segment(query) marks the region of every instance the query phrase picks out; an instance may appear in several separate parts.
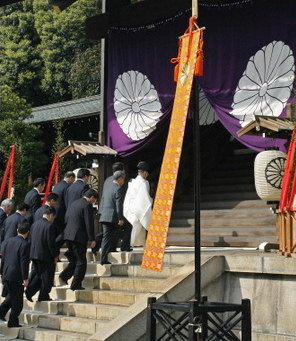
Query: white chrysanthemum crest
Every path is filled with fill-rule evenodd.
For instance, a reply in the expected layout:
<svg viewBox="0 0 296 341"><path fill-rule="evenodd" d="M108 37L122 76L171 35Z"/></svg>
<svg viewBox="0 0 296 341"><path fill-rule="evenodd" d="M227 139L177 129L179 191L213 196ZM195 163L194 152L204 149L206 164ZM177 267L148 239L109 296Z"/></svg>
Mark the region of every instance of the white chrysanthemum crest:
<svg viewBox="0 0 296 341"><path fill-rule="evenodd" d="M242 127L253 120L255 115L272 116L279 116L285 107L287 102L290 97L295 76L295 70L294 57L292 51L288 45L281 41L273 41L261 49L253 56L249 60L246 68L240 80L235 93L233 101L231 114L240 120Z"/></svg>
<svg viewBox="0 0 296 341"><path fill-rule="evenodd" d="M117 120L124 133L133 140L140 140L148 136L156 127L156 125L162 115L161 108L161 104L159 100L158 94L154 87L146 76L140 72L132 70L119 75L116 82L114 94L114 107Z"/></svg>

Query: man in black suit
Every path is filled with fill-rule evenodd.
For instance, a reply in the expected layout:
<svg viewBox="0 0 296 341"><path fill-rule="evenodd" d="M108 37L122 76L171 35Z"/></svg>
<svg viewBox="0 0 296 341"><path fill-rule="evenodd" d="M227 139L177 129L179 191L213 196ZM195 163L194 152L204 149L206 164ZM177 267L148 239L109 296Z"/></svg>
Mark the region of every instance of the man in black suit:
<svg viewBox="0 0 296 341"><path fill-rule="evenodd" d="M89 189L89 185L87 183L89 179L90 173L89 169L82 168L78 171L77 175L77 179L73 184L69 186L66 192L66 199L65 201L66 205L66 209L68 210L73 202L83 197L85 192Z"/></svg>
<svg viewBox="0 0 296 341"><path fill-rule="evenodd" d="M122 171L116 171L113 176L113 180L111 184L107 188L104 194L104 199L100 221L102 223L103 227L102 253L101 258L101 264L111 264L108 260L108 256L110 249L111 243L117 231L117 229L124 225L123 208L123 204L124 194L122 188L124 184L125 180L125 173Z"/></svg>
<svg viewBox="0 0 296 341"><path fill-rule="evenodd" d="M22 222L18 228L18 235L5 241L2 246L2 258L0 272L3 283L7 289L7 295L0 307L0 319L5 321L5 317L10 308L11 309L8 324L8 328L16 327L20 327L18 318L23 308L23 297L24 287L28 286L29 258L30 246L26 239L28 238L30 226L28 222Z"/></svg>
<svg viewBox="0 0 296 341"><path fill-rule="evenodd" d="M30 208L27 204L23 203L22 203L18 205L17 206L16 212L8 217L5 221L3 227L3 234L1 237L1 241L6 240L9 238L14 237L17 235L17 231L19 224L23 222L25 220Z"/></svg>
<svg viewBox="0 0 296 341"><path fill-rule="evenodd" d="M31 245L30 250L30 258L33 264L29 279L29 283L25 293L28 300L32 302L32 296L39 291L38 301L46 301L51 300L49 294L53 285L53 277L54 271L52 270L57 261L58 253L55 243L55 227L53 223L55 216L55 209L49 206L44 209L43 218L37 221L32 225L31 230L30 241Z"/></svg>
<svg viewBox="0 0 296 341"><path fill-rule="evenodd" d="M4 223L6 219L11 213L13 209L14 205L14 202L10 199L5 199L1 202L0 213L0 240L2 241L4 238Z"/></svg>
<svg viewBox="0 0 296 341"><path fill-rule="evenodd" d="M64 231L64 238L68 243L69 253L74 256L69 259L69 264L60 275L60 279L62 283L66 283L73 275L74 277L71 284L71 290L83 290L82 284L85 274L87 266L86 252L88 241L91 247L95 247L94 234L94 222L92 205L97 201L98 195L96 191L92 189L90 189L85 192L84 197L73 202L66 214L66 227Z"/></svg>
<svg viewBox="0 0 296 341"><path fill-rule="evenodd" d="M45 204L39 208L38 209L35 213L34 218L34 222L43 218L43 215L47 207L52 207L56 208L58 201L59 198L57 194L55 193L49 193L49 195L47 196Z"/></svg>
<svg viewBox="0 0 296 341"><path fill-rule="evenodd" d="M30 208L30 215L28 219L30 223L33 223L33 219L36 211L42 205L41 194L44 190L45 186L45 180L42 178L37 178L33 183L34 188L27 193L25 197L24 201Z"/></svg>
<svg viewBox="0 0 296 341"><path fill-rule="evenodd" d="M65 224L66 204L66 192L69 186L74 183L76 177L74 173L70 171L65 174L64 179L54 186L53 190L52 192L57 194L59 198L56 208L56 216L55 220L59 234L62 233L65 228Z"/></svg>

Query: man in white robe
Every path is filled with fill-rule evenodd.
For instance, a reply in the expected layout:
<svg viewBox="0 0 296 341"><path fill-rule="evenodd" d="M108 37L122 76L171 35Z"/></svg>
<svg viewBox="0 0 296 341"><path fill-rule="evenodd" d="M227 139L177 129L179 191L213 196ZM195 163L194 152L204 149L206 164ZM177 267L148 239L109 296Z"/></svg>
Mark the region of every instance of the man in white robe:
<svg viewBox="0 0 296 341"><path fill-rule="evenodd" d="M123 211L124 209L124 216L131 224L133 226L131 236L131 246L143 246L145 243L146 235L146 231L148 228L151 216L152 210L152 199L149 193L150 189L149 182L146 180L149 174L149 165L145 161L141 161L137 166L138 170L138 176L134 179L129 182L127 192L125 197Z"/></svg>

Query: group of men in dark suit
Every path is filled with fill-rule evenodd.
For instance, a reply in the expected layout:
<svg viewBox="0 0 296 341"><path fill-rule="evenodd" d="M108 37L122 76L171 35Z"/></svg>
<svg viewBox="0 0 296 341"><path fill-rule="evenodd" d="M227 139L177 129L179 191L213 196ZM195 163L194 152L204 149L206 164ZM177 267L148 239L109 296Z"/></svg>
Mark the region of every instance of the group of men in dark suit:
<svg viewBox="0 0 296 341"><path fill-rule="evenodd" d="M87 183L90 173L88 169L79 169L76 183L74 172L68 172L63 180L53 188L53 192L48 195L45 205L42 206L41 194L45 186L45 179L39 178L34 181L34 188L27 193L23 204L18 205L15 213L8 217L9 209L4 210L4 201L0 213L0 222L2 210L6 214L2 222L1 236L3 235L1 250L2 257L0 271L4 285L3 290L6 298L0 307L0 319L5 320L5 316L10 308L11 310L7 327L19 327L18 317L22 309L24 288L26 287L25 293L28 300L32 301L32 297L39 291L38 301L50 300L50 293L54 280L55 266L60 252L60 248L65 241L68 245L68 255L69 263L67 267L61 274L61 279L66 282L73 276L71 290L83 290L82 283L86 270L86 255L88 241L91 247L95 247L94 226L92 205L98 200L98 193L88 187ZM31 259L32 267L29 277L29 265Z"/></svg>
<svg viewBox="0 0 296 341"><path fill-rule="evenodd" d="M0 319L4 320L9 309L11 310L8 327L19 327L18 317L22 309L24 288L27 299L31 301L33 296L39 291L38 301L44 301L51 300L50 293L54 281L55 267L60 251L61 246L66 242L68 249L65 255L69 261L68 265L61 273L59 277L62 284L67 284L70 278L73 277L70 287L73 290L84 290L82 283L85 276L87 265L86 255L88 243L95 254L101 249L101 264L109 264L108 255L111 251L115 251L120 239L122 251L131 251L130 240L132 227L123 215L123 203L127 189L126 176L123 163L117 161L113 166L113 175L105 180L99 209L102 232L95 237L94 229L93 205L98 201L98 193L87 185L90 174L89 169L79 169L76 181L74 172L68 172L60 183L54 186L53 191L47 196L45 204L42 206L41 194L45 186L45 179L39 178L34 181L34 188L28 192L23 203L17 206L16 212L7 218L12 209L13 201L2 202L0 210L0 224L2 244L1 248L2 258L0 271L5 290L6 298L0 307ZM32 268L29 276L29 264L32 260Z"/></svg>

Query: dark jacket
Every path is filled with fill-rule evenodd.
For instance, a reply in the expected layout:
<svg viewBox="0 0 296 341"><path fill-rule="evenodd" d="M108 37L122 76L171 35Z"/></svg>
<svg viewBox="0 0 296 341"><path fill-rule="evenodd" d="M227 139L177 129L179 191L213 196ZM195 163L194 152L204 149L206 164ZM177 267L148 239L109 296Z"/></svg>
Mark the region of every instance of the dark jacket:
<svg viewBox="0 0 296 341"><path fill-rule="evenodd" d="M101 198L98 211L99 214L102 214L103 205L104 201L104 196L106 195L107 189L111 184L112 186L113 180L113 175L107 178L106 179L103 186L103 189ZM123 197L123 202L128 188L128 181L126 178L126 180L122 187L121 188L122 193Z"/></svg>
<svg viewBox="0 0 296 341"><path fill-rule="evenodd" d="M0 229L2 228L3 224L7 217L7 215L1 207L0 210Z"/></svg>
<svg viewBox="0 0 296 341"><path fill-rule="evenodd" d="M58 202L56 209L56 220L58 224L61 223L63 224L65 219L66 209L66 194L67 190L70 185L71 184L67 183L64 179L54 186L53 191L54 193L58 194L59 197Z"/></svg>
<svg viewBox="0 0 296 341"><path fill-rule="evenodd" d="M104 200L103 200L101 217L100 218L100 222L103 222L116 223L120 220L124 220L123 213L123 208L124 192L124 188L119 186L118 184L112 181L112 183L106 187L105 191L103 194Z"/></svg>
<svg viewBox="0 0 296 341"><path fill-rule="evenodd" d="M30 206L30 215L28 218L28 219L32 224L34 216L34 215L38 208L41 207L42 203L41 196L35 188L34 188L28 192L25 197L24 202L25 203Z"/></svg>
<svg viewBox="0 0 296 341"><path fill-rule="evenodd" d="M50 206L46 204L42 206L35 212L33 220L35 222L43 218L43 215L46 207L48 207Z"/></svg>
<svg viewBox="0 0 296 341"><path fill-rule="evenodd" d="M0 242L4 240L4 223L7 217L7 215L1 207L0 210Z"/></svg>
<svg viewBox="0 0 296 341"><path fill-rule="evenodd" d="M86 245L88 241L95 241L94 234L94 226L93 209L91 204L87 202L87 201L84 197L73 202L71 206L67 211L66 216L66 222L67 224L64 233L64 240L73 241L81 244Z"/></svg>
<svg viewBox="0 0 296 341"><path fill-rule="evenodd" d="M22 236L18 235L4 241L1 249L2 253L2 258L0 272L4 280L16 282L22 282L28 279L29 265L30 260L29 258L30 248L30 244Z"/></svg>
<svg viewBox="0 0 296 341"><path fill-rule="evenodd" d="M78 179L78 180L68 187L67 191L66 192L65 201L66 205L66 209L69 209L72 203L77 200L83 197L84 193L89 189L89 185L84 183L81 179Z"/></svg>
<svg viewBox="0 0 296 341"><path fill-rule="evenodd" d="M9 238L14 237L17 235L17 231L18 225L24 221L25 219L25 217L20 214L21 213L16 212L15 213L9 216L5 221L3 227L3 239L1 240L6 240Z"/></svg>
<svg viewBox="0 0 296 341"><path fill-rule="evenodd" d="M47 219L43 218L34 223L31 227L30 236L31 249L30 250L30 259L34 260L38 260L48 262L53 262L54 258L58 256L58 251L55 243L56 233L54 224L50 222Z"/></svg>

